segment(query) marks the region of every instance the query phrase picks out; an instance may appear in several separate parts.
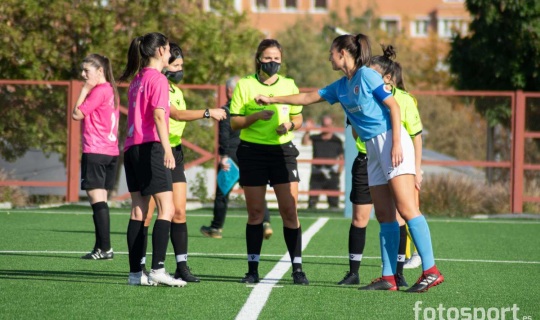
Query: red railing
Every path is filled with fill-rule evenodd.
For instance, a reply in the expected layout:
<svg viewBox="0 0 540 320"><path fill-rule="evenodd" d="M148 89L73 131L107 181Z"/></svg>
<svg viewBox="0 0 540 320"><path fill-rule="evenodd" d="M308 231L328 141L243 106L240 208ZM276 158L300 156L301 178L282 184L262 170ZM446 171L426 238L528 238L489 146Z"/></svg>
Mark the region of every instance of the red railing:
<svg viewBox="0 0 540 320"><path fill-rule="evenodd" d="M511 124L512 143L510 161L443 161L423 160L422 163L427 165L448 166L468 166L502 168L508 168L510 172L510 205L512 212L520 214L523 210L523 202L540 202L540 197L524 195L524 170L540 170L540 164L533 164L525 163L525 139L540 139L540 132L525 131L526 107L526 99L531 98L540 98L540 93L525 92L519 91L490 92L468 91L412 91L415 96L453 96L462 97L466 96L483 97L509 97L512 115ZM0 80L0 86L17 85L41 85L66 87L67 96L66 121L68 133L67 138L67 147L66 168L67 176L66 181L26 181L10 180L0 181L0 186L47 187L57 187L66 188L66 202L77 202L79 198L80 152L80 122L71 121L71 110L76 101L83 84L81 81L37 81L15 80ZM200 164L210 160L214 160L214 165L217 169L217 126L215 126L214 152L207 151L184 139L182 144L198 153L202 156L192 162L186 164L186 169ZM215 108L226 103L225 85L182 85L181 88L199 90L214 90L217 95ZM331 192L325 191L303 191L300 193L313 194L339 195L344 193L336 191ZM298 162L305 162L325 164L330 162L335 164L339 161L316 159L305 159ZM126 113L126 109L122 107L121 112ZM127 195L120 195L124 199Z"/></svg>

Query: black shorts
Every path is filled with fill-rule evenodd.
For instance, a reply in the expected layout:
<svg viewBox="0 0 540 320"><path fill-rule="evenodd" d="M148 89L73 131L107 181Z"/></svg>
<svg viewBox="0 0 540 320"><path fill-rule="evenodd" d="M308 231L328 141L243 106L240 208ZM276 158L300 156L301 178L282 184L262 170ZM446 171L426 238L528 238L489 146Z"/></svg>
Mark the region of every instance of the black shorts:
<svg viewBox="0 0 540 320"><path fill-rule="evenodd" d="M358 205L367 204L371 204L372 202L368 181L368 177L367 164L368 160L365 154L359 152L357 157L355 159L351 170L352 176L352 187L350 195L350 201L354 204Z"/></svg>
<svg viewBox="0 0 540 320"><path fill-rule="evenodd" d="M82 154L81 169L81 189L84 190L100 189L113 190L116 179L116 171L118 160L118 156L113 156L101 154L85 153Z"/></svg>
<svg viewBox="0 0 540 320"><path fill-rule="evenodd" d="M145 144L131 146L124 154L124 162L127 184L129 192L140 192L142 196L146 196L168 191L172 191L172 171L164 166L164 150L160 142L150 142Z"/></svg>
<svg viewBox="0 0 540 320"><path fill-rule="evenodd" d="M175 169L172 170L172 183L186 182L185 170L184 165L184 157L182 147L183 146L179 145L175 147L172 147L172 152L175 159L175 165L176 163Z"/></svg>
<svg viewBox="0 0 540 320"><path fill-rule="evenodd" d="M300 181L298 171L296 159L300 153L291 141L281 145L264 145L241 141L238 147L237 152L238 163L240 171L240 185L245 186L263 186L267 184L274 185Z"/></svg>

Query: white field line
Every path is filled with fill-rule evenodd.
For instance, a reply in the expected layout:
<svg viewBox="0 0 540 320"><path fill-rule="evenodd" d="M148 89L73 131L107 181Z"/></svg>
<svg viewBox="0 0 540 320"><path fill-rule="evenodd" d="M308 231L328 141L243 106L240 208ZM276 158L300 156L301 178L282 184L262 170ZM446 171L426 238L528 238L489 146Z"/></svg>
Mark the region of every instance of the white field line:
<svg viewBox="0 0 540 320"><path fill-rule="evenodd" d="M267 301L273 288L288 270L291 266L291 262L288 251L286 252L274 267L253 289L245 304L237 315L235 320L244 320L257 319ZM302 235L302 252L306 247L311 239L326 223L330 219L326 218L320 218L310 226Z"/></svg>
<svg viewBox="0 0 540 320"><path fill-rule="evenodd" d="M517 264L540 264L540 261L507 260L493 260L471 259L447 258L436 258L435 261L458 262L481 263ZM43 250L39 251L17 250L0 250L0 254L72 254L76 254L76 255L89 253L87 251L65 251ZM235 257L239 256L243 257L247 255L243 253L189 253L189 256L220 257L234 256ZM348 259L348 256L333 256L311 255L303 255L302 258L319 259ZM282 257L282 255L274 254L264 254L265 257ZM381 257L363 256L362 259L379 259ZM115 251L114 255L127 255L129 252L121 252ZM174 253L169 253L166 255L174 255Z"/></svg>

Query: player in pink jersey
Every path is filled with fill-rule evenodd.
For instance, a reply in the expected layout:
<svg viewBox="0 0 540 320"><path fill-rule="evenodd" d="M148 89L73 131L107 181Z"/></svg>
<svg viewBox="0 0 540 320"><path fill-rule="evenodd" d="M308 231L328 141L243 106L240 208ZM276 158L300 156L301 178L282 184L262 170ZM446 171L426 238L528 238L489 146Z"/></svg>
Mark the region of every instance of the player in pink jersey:
<svg viewBox="0 0 540 320"><path fill-rule="evenodd" d="M118 104L119 100L110 62L107 57L97 54L91 54L84 59L82 65L82 76L85 82L72 113L72 118L77 121L82 121L82 133L83 151L81 169L81 189L86 190L93 212L93 218L95 229L95 244L93 250L81 258L99 260L113 258L113 250L110 241L110 223L109 208L107 202L107 192L114 187L117 163L119 153L117 137L119 113Z"/></svg>
<svg viewBox="0 0 540 320"><path fill-rule="evenodd" d="M172 183L175 212L171 222L170 235L175 257L177 262L177 266L174 277L182 280L186 282L200 282L200 279L194 276L187 265L188 255L188 235L186 211L186 198L187 182L184 167L184 155L182 147L182 137L187 121L193 121L203 119L213 119L219 121L223 120L226 116L226 112L222 109L212 109L188 110L184 98L182 91L178 86L183 77L183 73L184 57L181 49L177 44L170 42L170 48L171 56L169 59L169 64L164 73L169 82L169 99L171 102L169 124L169 141L176 161L176 165L172 172ZM156 207L155 202L151 200L144 226L145 239L143 253L144 255L141 261L143 272L145 272L146 257L147 237L149 226L152 220L153 213Z"/></svg>
<svg viewBox="0 0 540 320"><path fill-rule="evenodd" d="M175 161L169 141L168 119L170 113L168 80L161 72L168 64L170 49L167 37L160 33L154 32L133 39L128 52L128 60L120 81L126 81L133 76L128 93L128 129L124 152L124 159L126 178L132 201L131 217L128 226L127 235L130 269L128 284L133 285L153 285L184 286L186 282L172 277L165 270L164 266L171 222L174 212L171 169L175 169ZM144 229L143 225L151 196L155 200L158 210L157 220L154 225L152 237L153 250L151 273L147 276L142 271L140 262L143 255Z"/></svg>

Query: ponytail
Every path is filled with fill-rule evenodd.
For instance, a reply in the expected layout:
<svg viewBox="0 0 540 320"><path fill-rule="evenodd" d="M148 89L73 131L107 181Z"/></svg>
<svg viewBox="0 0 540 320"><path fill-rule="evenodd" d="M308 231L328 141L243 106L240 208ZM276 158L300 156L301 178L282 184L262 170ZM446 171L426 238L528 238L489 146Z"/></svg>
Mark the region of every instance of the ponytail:
<svg viewBox="0 0 540 320"><path fill-rule="evenodd" d="M123 73L119 79L120 82L124 82L140 71L141 67L141 63L140 48L143 37L138 37L133 39L128 50L128 58L127 63L125 69Z"/></svg>
<svg viewBox="0 0 540 320"><path fill-rule="evenodd" d="M125 82L149 64L150 58L155 56L157 48L167 45L168 41L167 37L161 33L153 32L133 39L128 50L128 60L123 73L118 80L121 82Z"/></svg>
<svg viewBox="0 0 540 320"><path fill-rule="evenodd" d="M371 60L371 48L369 39L366 35L362 34L353 35L347 34L336 37L333 42L332 47L339 51L344 50L348 52L354 59L356 69L369 64Z"/></svg>
<svg viewBox="0 0 540 320"><path fill-rule="evenodd" d="M112 70L112 66L110 61L111 60L104 56L106 68L107 69L105 73L106 80L110 83L113 89L114 97L114 102L115 108L118 108L120 102L119 99L119 95L115 79Z"/></svg>
<svg viewBox="0 0 540 320"><path fill-rule="evenodd" d="M394 62L394 72L392 78L394 82L396 87L402 90L407 91L404 81L402 72L402 68L399 62Z"/></svg>
<svg viewBox="0 0 540 320"><path fill-rule="evenodd" d="M366 35L362 34L357 34L355 37L355 43L356 41L358 47L357 54L355 57L355 61L358 68L363 67L361 66L369 65L372 57L371 54L371 48L369 39Z"/></svg>

